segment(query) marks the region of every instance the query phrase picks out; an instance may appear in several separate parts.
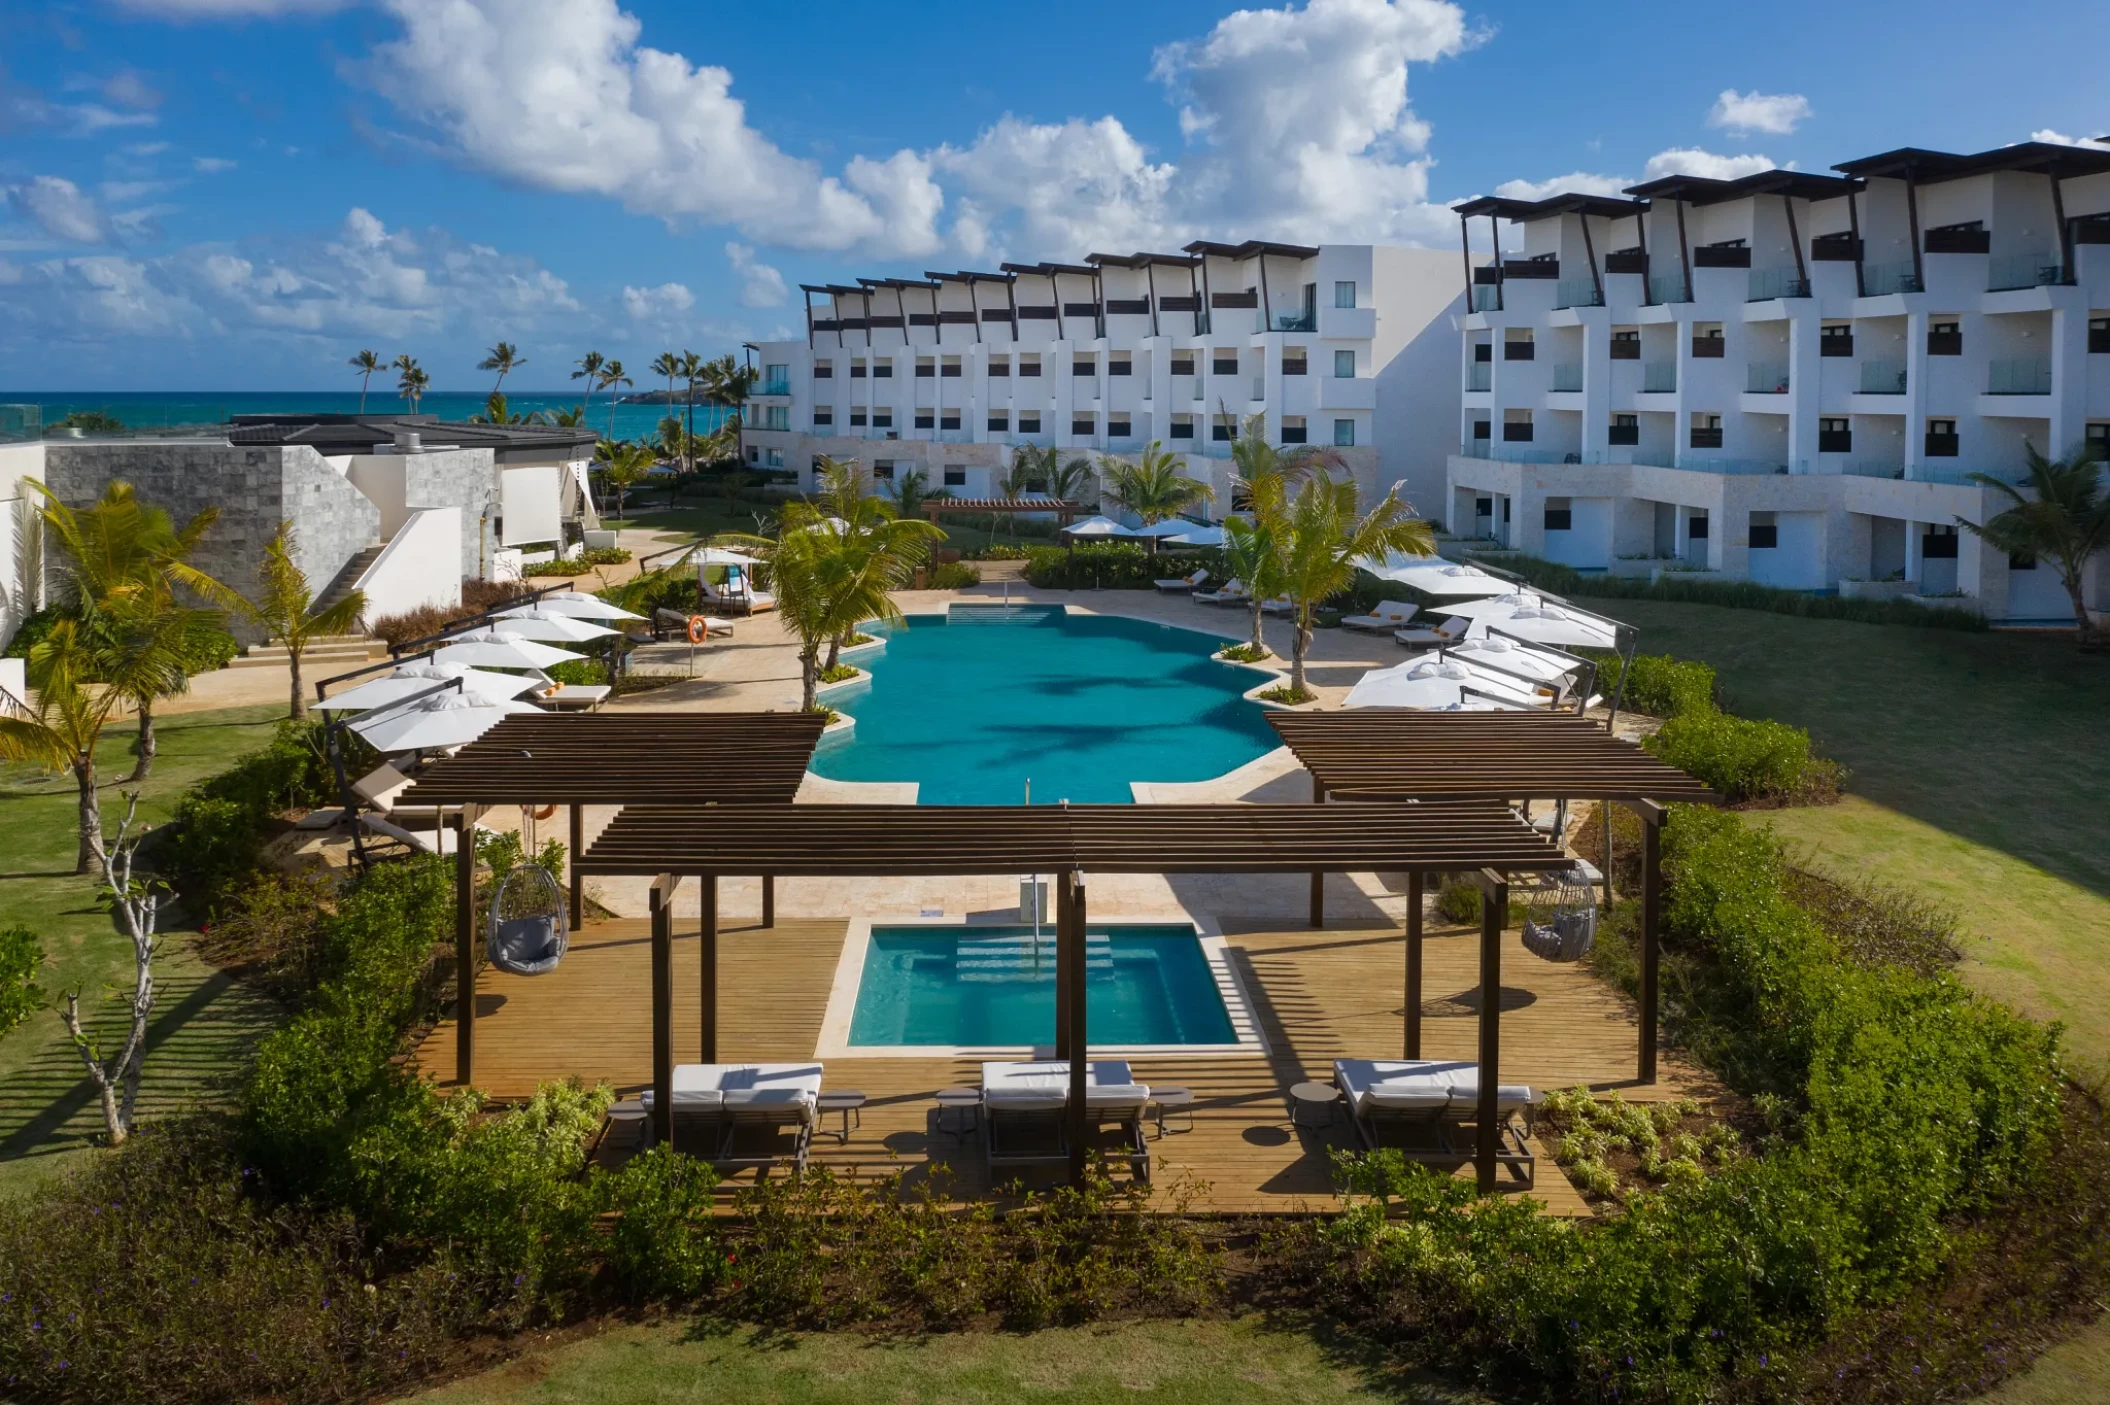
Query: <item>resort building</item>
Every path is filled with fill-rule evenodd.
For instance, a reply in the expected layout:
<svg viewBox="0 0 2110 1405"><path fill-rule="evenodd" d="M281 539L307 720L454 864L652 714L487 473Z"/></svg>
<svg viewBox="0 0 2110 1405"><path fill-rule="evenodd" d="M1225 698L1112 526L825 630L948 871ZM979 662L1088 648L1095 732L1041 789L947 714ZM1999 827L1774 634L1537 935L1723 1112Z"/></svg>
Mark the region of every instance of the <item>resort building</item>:
<svg viewBox="0 0 2110 1405"><path fill-rule="evenodd" d="M1454 261L1437 251L1366 246L1249 243L1189 243L1182 253L1090 254L1080 263L1003 263L996 272L929 272L922 278L859 279L855 285L807 285L804 338L758 344L763 374L748 408L748 455L753 467L796 470L806 486L816 455L859 459L881 482L915 468L928 474L930 488L969 498L996 497L1017 444L1132 457L1154 441L1183 456L1185 474L1215 489L1218 513L1230 509L1230 445L1248 416L1262 415L1271 442L1335 446L1367 494L1393 487L1425 513L1437 515L1457 399L1449 372L1457 317L1465 306Z"/></svg>
<svg viewBox="0 0 2110 1405"><path fill-rule="evenodd" d="M1956 524L1997 513L2005 500L1968 475L2020 476L2026 443L2057 457L2088 443L2110 455L2110 150L2027 143L1965 156L1909 148L1839 164L1836 176L1775 169L1731 182L1677 175L1629 188L1624 199L1571 193L1536 201L1483 198L1458 207L1469 256L1476 219L1520 233L1523 248L1474 269L1462 347L1459 452L1448 460L1445 513L1452 528L1585 570L1691 569L1788 588L1952 598L1999 620L2070 620L2071 606L2051 566L1992 552ZM2110 572L2098 561L2089 603L2110 597Z"/></svg>

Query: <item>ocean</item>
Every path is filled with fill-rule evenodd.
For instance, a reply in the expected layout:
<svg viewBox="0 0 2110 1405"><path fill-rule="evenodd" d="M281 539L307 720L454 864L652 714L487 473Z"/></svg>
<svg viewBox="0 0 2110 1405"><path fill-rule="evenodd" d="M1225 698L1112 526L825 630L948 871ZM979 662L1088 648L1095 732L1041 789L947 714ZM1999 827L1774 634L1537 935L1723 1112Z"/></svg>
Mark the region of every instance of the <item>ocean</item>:
<svg viewBox="0 0 2110 1405"><path fill-rule="evenodd" d="M16 394L0 391L0 423L13 430L23 421L18 407L36 406L45 427L76 411L96 411L111 415L132 429L151 430L218 425L237 414L280 413L356 413L360 407L360 393L356 390L300 392L97 392ZM607 396L595 396L587 422L598 434L624 440L654 437L665 414L682 412L683 407L652 404L619 404L614 407L612 429ZM483 411L488 393L470 391L432 392L422 397L419 412L458 422ZM574 408L583 401L579 392L508 391L508 411L515 414ZM408 403L383 387L379 375L365 401L368 413L406 412ZM724 410L697 404L695 412L696 433L704 434L721 422Z"/></svg>

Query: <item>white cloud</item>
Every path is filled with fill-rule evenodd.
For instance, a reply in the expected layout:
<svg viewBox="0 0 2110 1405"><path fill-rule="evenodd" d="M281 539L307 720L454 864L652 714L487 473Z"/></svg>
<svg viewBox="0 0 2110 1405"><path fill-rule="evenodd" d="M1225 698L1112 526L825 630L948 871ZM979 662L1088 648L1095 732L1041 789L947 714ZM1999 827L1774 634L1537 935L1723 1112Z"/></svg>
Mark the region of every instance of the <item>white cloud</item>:
<svg viewBox="0 0 2110 1405"><path fill-rule="evenodd" d="M126 69L114 75L100 86L103 96L118 106L135 109L149 109L159 106L164 96L144 81L139 75Z"/></svg>
<svg viewBox="0 0 2110 1405"><path fill-rule="evenodd" d="M667 321L693 307L695 301L692 293L684 284L668 282L654 287L643 288L626 285L621 292L622 305L629 316L635 320Z"/></svg>
<svg viewBox="0 0 2110 1405"><path fill-rule="evenodd" d="M118 111L98 103L55 103L25 91L5 99L6 110L15 119L26 124L58 127L75 136L91 136L107 130L156 125L158 118L150 111Z"/></svg>
<svg viewBox="0 0 2110 1405"><path fill-rule="evenodd" d="M193 160L193 169L204 174L217 174L236 169L238 163L232 159L212 157L198 157Z"/></svg>
<svg viewBox="0 0 2110 1405"><path fill-rule="evenodd" d="M405 28L402 38L379 46L364 71L377 89L466 160L511 180L540 188L608 196L639 213L734 226L758 241L800 248L863 248L909 255L937 247L933 218L942 201L921 158L904 151L884 161L858 160L838 178L785 153L747 124L744 103L733 97L731 72L639 44L640 22L608 0L386 0Z"/></svg>
<svg viewBox="0 0 2110 1405"><path fill-rule="evenodd" d="M1732 88L1722 91L1707 117L1707 125L1737 133L1759 133L1786 135L1812 115L1808 98L1798 94L1764 94L1755 90L1742 94Z"/></svg>
<svg viewBox="0 0 2110 1405"><path fill-rule="evenodd" d="M64 242L93 244L105 242L110 236L110 222L94 198L71 181L58 176L37 176L28 182L7 188L8 201L15 209L35 222L45 234Z"/></svg>
<svg viewBox="0 0 2110 1405"><path fill-rule="evenodd" d="M725 251L732 268L741 278L740 302L742 306L757 308L781 306L788 300L788 288L782 275L776 267L756 262L754 248L735 242L725 244Z"/></svg>
<svg viewBox="0 0 2110 1405"><path fill-rule="evenodd" d="M1636 183L1632 178L1577 171L1565 176L1539 181L1516 179L1501 183L1494 188L1493 194L1504 198L1532 201L1542 200L1557 194L1576 193L1620 197L1626 187Z"/></svg>
<svg viewBox="0 0 2110 1405"><path fill-rule="evenodd" d="M1778 163L1761 154L1721 155L1698 148L1671 148L1651 156L1644 170L1643 179L1650 181L1671 175L1688 175L1720 180L1734 180L1778 167Z"/></svg>
<svg viewBox="0 0 2110 1405"><path fill-rule="evenodd" d="M2029 140L2036 142L2101 149L2110 149L2110 140L2073 137L2051 129L2040 129L2030 134Z"/></svg>

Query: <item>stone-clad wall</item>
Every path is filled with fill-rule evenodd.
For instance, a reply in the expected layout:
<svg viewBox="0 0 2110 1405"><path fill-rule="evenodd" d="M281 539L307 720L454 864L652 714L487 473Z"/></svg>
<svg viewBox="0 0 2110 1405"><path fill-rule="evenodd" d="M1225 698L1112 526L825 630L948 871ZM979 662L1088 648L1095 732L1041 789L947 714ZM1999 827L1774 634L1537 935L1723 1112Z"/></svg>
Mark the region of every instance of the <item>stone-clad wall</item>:
<svg viewBox="0 0 2110 1405"><path fill-rule="evenodd" d="M498 473L494 454L488 449L437 449L405 457L406 503L411 510L452 507L461 509L461 577L480 578L484 573L483 534L498 511L499 496Z"/></svg>

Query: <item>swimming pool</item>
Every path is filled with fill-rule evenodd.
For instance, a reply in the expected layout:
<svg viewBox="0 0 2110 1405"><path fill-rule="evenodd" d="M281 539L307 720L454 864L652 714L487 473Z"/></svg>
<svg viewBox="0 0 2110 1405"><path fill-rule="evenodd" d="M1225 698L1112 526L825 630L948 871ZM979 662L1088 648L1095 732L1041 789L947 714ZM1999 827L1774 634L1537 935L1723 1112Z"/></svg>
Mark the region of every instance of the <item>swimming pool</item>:
<svg viewBox="0 0 2110 1405"><path fill-rule="evenodd" d="M920 804L1017 804L1030 777L1034 802L1129 802L1131 781L1183 782L1210 779L1256 758L1278 745L1260 707L1241 696L1261 675L1210 659L1226 641L1219 636L1129 618L1068 612L1059 606L963 607L945 615L912 615L905 626L882 630L887 647L856 660L872 674L870 685L829 695L826 701L855 717L855 727L843 741L824 746L811 763L817 775L845 781L918 782Z"/></svg>
<svg viewBox="0 0 2110 1405"><path fill-rule="evenodd" d="M1054 1038L1056 945L1052 928L1043 928L1037 942L1030 926L873 926L866 941L846 1043L852 1051L902 1048L1015 1048L1051 1045ZM1121 925L1091 928L1087 938L1087 1023L1092 1047L1233 1046L1240 1043L1226 999L1236 997L1235 984L1221 974L1192 925Z"/></svg>

